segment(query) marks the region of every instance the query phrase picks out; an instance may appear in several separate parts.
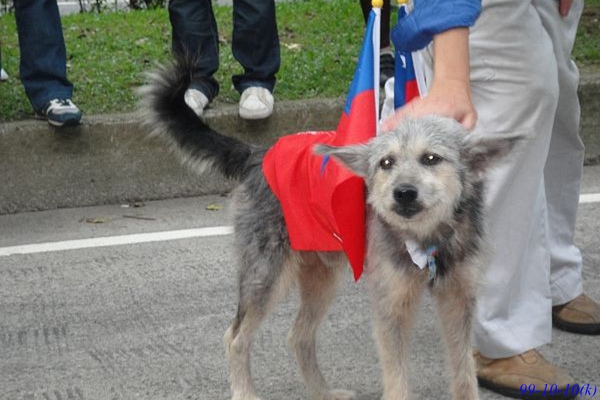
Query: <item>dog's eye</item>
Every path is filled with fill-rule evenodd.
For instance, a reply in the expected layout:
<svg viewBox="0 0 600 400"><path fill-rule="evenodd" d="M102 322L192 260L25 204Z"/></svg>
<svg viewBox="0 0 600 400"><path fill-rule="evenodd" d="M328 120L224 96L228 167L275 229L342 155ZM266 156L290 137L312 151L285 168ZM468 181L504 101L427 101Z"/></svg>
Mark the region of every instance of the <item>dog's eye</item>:
<svg viewBox="0 0 600 400"><path fill-rule="evenodd" d="M442 157L438 155L431 153L425 153L421 158L421 164L428 166L433 166L438 164L442 161Z"/></svg>
<svg viewBox="0 0 600 400"><path fill-rule="evenodd" d="M380 162L380 166L383 170L387 170L391 168L395 163L395 159L392 157L384 157Z"/></svg>

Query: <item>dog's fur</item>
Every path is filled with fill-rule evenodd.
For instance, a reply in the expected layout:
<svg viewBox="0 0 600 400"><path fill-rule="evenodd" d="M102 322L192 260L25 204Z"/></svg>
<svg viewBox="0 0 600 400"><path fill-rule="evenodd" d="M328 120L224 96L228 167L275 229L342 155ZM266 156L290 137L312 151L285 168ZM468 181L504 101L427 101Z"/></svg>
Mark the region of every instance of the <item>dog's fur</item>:
<svg viewBox="0 0 600 400"><path fill-rule="evenodd" d="M475 305L478 276L486 253L483 214L484 176L488 167L507 153L517 138L510 136L475 136L466 132L457 122L437 116L404 121L394 131L378 136L366 144L339 148L319 146L317 152L330 155L366 180L369 204L367 274L374 310L374 330L383 372L384 400L404 400L410 397L406 368L413 315L423 289L429 288L435 300L449 353L452 397L456 400L479 399L470 340L471 322ZM230 366L231 387L234 400L258 400L250 372L250 347L257 328L274 304L295 284L299 288L301 307L288 337L311 398L321 400L339 400L352 398L352 393L344 390L330 390L317 364L315 336L318 327L334 297L341 272L348 267L343 253L297 252L291 249L281 207L262 174L261 163L266 149L252 146L212 130L186 106L183 95L189 83L189 64L179 60L150 74L148 84L140 89L145 122L154 134L165 138L190 166L198 170L212 169L240 182L233 197L235 244L239 266L239 303L236 315L224 338ZM422 247L437 246L437 273L433 281L429 279L427 269L422 270L413 264L406 247L407 239Z"/></svg>

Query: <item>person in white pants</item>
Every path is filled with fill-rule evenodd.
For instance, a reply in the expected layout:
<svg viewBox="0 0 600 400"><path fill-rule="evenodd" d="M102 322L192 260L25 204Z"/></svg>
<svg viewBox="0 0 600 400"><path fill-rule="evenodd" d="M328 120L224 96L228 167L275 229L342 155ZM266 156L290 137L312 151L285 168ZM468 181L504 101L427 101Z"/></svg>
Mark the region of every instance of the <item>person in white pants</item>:
<svg viewBox="0 0 600 400"><path fill-rule="evenodd" d="M449 80L439 65L453 48L450 43L442 43L434 36L434 44L421 52L425 62L425 80L428 84L429 94L398 110L384 125L384 129L392 127L400 118L435 113L453 117L478 133L484 134L493 132L524 133L528 138L506 164L496 169L489 180L487 197L490 238L494 249L479 298L474 333L479 382L483 386L507 396L521 397L521 384L557 385L560 391L576 381L565 371L549 363L534 349L551 341L552 321L558 328L582 334L600 334L600 306L582 293L582 256L573 241L583 163L584 149L579 133L580 108L577 93L579 73L570 56L584 0L483 0L481 14L468 35L469 66L462 65L456 57L453 61L455 69L466 68L466 75L461 76L456 70ZM465 37L453 42L458 49L465 48ZM551 398L572 398L571 394L562 394Z"/></svg>

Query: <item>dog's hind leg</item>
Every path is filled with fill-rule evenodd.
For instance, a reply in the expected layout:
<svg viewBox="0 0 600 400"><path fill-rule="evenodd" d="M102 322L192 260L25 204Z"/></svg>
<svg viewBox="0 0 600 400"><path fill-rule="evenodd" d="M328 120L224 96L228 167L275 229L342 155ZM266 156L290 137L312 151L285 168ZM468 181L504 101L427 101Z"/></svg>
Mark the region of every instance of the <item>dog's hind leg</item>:
<svg viewBox="0 0 600 400"><path fill-rule="evenodd" d="M260 324L273 306L287 291L292 277L292 266L285 262L283 255L271 254L267 256L250 257L244 254L239 279L239 302L236 317L224 336L224 342L230 369L230 380L233 400L259 400L252 379L250 358L251 346L256 332Z"/></svg>
<svg viewBox="0 0 600 400"><path fill-rule="evenodd" d="M346 400L354 397L352 392L343 390L330 390L318 366L316 351L316 332L330 305L335 297L341 272L345 266L345 262L334 265L325 265L316 254L305 254L303 263L297 272L300 298L301 303L297 317L288 337L288 343L293 350L311 399L316 400Z"/></svg>
<svg viewBox="0 0 600 400"><path fill-rule="evenodd" d="M410 266L405 269L384 262L373 269L369 276L369 281L374 313L374 333L383 375L383 400L407 400L411 398L411 393L408 376L408 365L411 336L410 332L414 322L414 315L419 302L424 285L423 277L418 275L419 271L417 267Z"/></svg>
<svg viewBox="0 0 600 400"><path fill-rule="evenodd" d="M476 376L476 372L471 343L472 320L476 302L476 291L473 276L447 276L452 281L445 280L433 288L432 293L436 301L437 309L448 351L451 380L451 386L452 400L478 400L479 396Z"/></svg>

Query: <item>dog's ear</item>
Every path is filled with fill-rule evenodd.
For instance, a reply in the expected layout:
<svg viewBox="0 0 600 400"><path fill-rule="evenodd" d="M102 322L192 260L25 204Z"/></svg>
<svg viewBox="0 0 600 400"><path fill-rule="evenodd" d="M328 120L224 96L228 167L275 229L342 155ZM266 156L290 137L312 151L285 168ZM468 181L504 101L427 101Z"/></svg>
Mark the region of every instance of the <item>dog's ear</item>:
<svg viewBox="0 0 600 400"><path fill-rule="evenodd" d="M368 159L369 149L368 145L360 144L362 145L356 145L339 147L322 144L314 146L314 153L322 155L331 156L349 169L358 176L366 177L368 173Z"/></svg>
<svg viewBox="0 0 600 400"><path fill-rule="evenodd" d="M506 133L482 134L468 134L463 141L463 156L467 161L470 172L482 177L490 167L494 166L508 155L518 142L524 139L524 135L518 133L514 134Z"/></svg>

